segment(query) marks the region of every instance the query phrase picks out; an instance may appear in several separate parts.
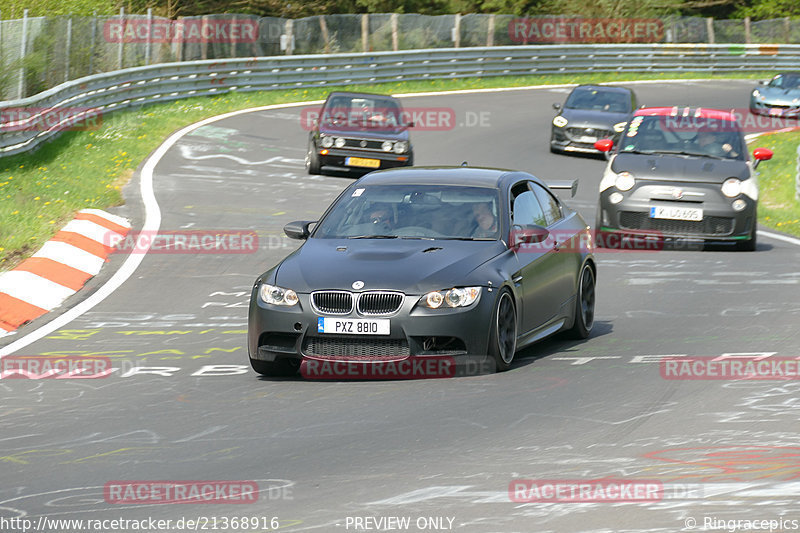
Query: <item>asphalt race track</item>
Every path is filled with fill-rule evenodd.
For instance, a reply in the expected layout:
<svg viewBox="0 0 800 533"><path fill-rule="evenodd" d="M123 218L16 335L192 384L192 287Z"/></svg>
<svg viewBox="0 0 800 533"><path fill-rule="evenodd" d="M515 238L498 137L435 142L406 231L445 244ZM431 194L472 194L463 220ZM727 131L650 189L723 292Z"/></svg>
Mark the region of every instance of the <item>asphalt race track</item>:
<svg viewBox="0 0 800 533"><path fill-rule="evenodd" d="M351 177L306 175L303 165L307 134L300 126L301 107L257 111L213 122L181 137L156 165L153 180L163 231L237 230L258 232L256 253L230 254L149 253L126 282L92 310L12 354L111 357L117 371L103 379L2 379L0 387L0 517L55 520L170 519L169 531L182 531L178 519L207 519L197 529L232 531L272 531L275 516L281 531L613 532L711 531L730 520L785 520L776 531L800 530L800 381L672 380L661 376L658 356L798 357L797 334L800 317L800 244L760 235L756 253L720 251L598 252L597 325L587 341L548 340L520 353L507 373L449 379L347 382L260 378L248 367L246 345L247 304L254 279L297 246L281 233L286 222L317 217ZM417 165L462 163L522 169L544 178L581 180L572 204L592 223L604 159L550 154L548 145L553 102L563 102L568 88L409 97L405 106L453 109L456 122L450 131L412 131ZM103 487L138 480L244 480L258 483L258 501L242 504L109 503ZM659 482L662 492L647 501L513 502L508 487L516 480L591 480L600 479ZM636 84L635 89L643 104L744 108L753 83L743 81ZM137 177L127 190L128 203L118 211L140 229L145 217ZM116 254L109 266L65 306L73 306L106 283L127 257ZM57 311L2 340L5 347L58 316ZM266 518L252 529L219 526L233 518ZM21 522L0 522L1 531L22 531ZM51 525L50 531L80 531Z"/></svg>

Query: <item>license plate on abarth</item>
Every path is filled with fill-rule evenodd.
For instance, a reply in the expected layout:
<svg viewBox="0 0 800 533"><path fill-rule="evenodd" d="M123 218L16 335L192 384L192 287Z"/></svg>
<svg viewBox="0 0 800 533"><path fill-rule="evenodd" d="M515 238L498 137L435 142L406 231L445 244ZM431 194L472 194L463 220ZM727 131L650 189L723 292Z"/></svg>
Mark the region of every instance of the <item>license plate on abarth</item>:
<svg viewBox="0 0 800 533"><path fill-rule="evenodd" d="M698 208L663 206L651 206L649 216L651 218L675 220L696 221L703 221L703 210Z"/></svg>
<svg viewBox="0 0 800 533"><path fill-rule="evenodd" d="M340 318L318 317L318 333L335 334L390 335L390 319L348 319Z"/></svg>

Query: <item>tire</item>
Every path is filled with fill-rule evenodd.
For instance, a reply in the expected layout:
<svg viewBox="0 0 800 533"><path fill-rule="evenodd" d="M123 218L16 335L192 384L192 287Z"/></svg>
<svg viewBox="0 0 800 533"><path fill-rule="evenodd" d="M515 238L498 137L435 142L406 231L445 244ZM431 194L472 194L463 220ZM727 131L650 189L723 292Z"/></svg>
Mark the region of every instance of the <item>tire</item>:
<svg viewBox="0 0 800 533"><path fill-rule="evenodd" d="M576 300L573 324L571 328L566 332L568 337L579 340L587 338L590 335L594 322L595 296L596 292L594 271L590 265L587 263L583 265L579 279Z"/></svg>
<svg viewBox="0 0 800 533"><path fill-rule="evenodd" d="M305 162L306 169L310 175L317 175L321 174L321 164L317 153L312 142L309 143L309 144Z"/></svg>
<svg viewBox="0 0 800 533"><path fill-rule="evenodd" d="M493 314L489 339L489 355L493 358L498 372L505 371L509 369L513 361L516 349L517 323L515 306L510 291L503 289L497 299Z"/></svg>
<svg viewBox="0 0 800 533"><path fill-rule="evenodd" d="M250 364L254 371L262 375L272 377L290 377L296 375L300 366L299 361L292 359L278 359L273 362L269 362L250 358Z"/></svg>

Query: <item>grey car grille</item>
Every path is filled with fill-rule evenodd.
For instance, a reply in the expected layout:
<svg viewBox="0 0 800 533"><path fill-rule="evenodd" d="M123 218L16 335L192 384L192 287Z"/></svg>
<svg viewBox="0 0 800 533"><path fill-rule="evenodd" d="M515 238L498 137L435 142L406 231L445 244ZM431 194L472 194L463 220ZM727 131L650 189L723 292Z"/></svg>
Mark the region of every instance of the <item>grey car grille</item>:
<svg viewBox="0 0 800 533"><path fill-rule="evenodd" d="M322 314L333 314L342 315L351 313L353 309L353 297L352 293L344 291L318 291L311 294L312 305L315 310Z"/></svg>
<svg viewBox="0 0 800 533"><path fill-rule="evenodd" d="M689 221L660 219L650 218L647 213L623 211L620 215L620 225L621 229L638 230L646 230L662 232L666 234L680 234L721 236L730 235L734 228L734 218L712 216L706 217L701 221Z"/></svg>
<svg viewBox="0 0 800 533"><path fill-rule="evenodd" d="M359 313L365 315L388 315L397 312L402 304L403 300L403 294L395 292L366 292L359 295L357 307Z"/></svg>
<svg viewBox="0 0 800 533"><path fill-rule="evenodd" d="M354 302L357 301L357 309L360 314L371 316L390 315L397 312L402 305L404 298L404 293L388 291L370 291L362 293L353 293L346 291L317 291L312 293L311 297L313 309L321 314L345 315L351 313L354 308Z"/></svg>
<svg viewBox="0 0 800 533"><path fill-rule="evenodd" d="M303 351L307 356L330 359L365 360L374 360L383 358L394 359L410 356L410 349L406 339L387 339L337 338L307 337L304 342Z"/></svg>

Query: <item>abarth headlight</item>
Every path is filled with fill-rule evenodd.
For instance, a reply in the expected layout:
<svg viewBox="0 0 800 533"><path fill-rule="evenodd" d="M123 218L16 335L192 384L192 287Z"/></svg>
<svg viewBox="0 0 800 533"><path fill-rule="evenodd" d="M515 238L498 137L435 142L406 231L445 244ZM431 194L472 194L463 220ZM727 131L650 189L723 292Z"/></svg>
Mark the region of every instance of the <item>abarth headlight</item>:
<svg viewBox="0 0 800 533"><path fill-rule="evenodd" d="M635 179L631 173L624 171L617 175L614 183L615 187L621 191L628 191L633 187L635 183Z"/></svg>
<svg viewBox="0 0 800 533"><path fill-rule="evenodd" d="M262 284L259 290L259 296L263 302L274 305L289 306L293 306L297 304L299 300L295 291L280 287L266 284Z"/></svg>
<svg viewBox="0 0 800 533"><path fill-rule="evenodd" d="M445 306L451 308L466 307L477 301L481 292L481 287L466 287L464 288L455 288L439 291L433 291L428 293L421 297L419 303L424 306L432 309L436 309Z"/></svg>
<svg viewBox="0 0 800 533"><path fill-rule="evenodd" d="M738 196L742 191L742 183L739 179L735 178L729 178L723 183L721 188L724 195L730 198Z"/></svg>

